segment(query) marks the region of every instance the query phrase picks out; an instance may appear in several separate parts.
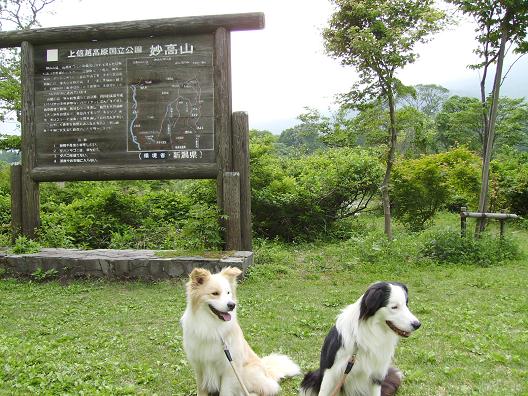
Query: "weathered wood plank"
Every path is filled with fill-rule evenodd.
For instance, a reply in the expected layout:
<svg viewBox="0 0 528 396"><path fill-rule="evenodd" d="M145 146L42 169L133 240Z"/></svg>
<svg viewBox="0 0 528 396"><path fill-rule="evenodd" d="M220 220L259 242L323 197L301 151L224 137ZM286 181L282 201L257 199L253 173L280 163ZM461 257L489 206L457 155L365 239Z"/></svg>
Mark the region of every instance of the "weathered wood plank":
<svg viewBox="0 0 528 396"><path fill-rule="evenodd" d="M175 179L213 179L217 177L218 170L216 164L165 164L133 167L126 165L98 166L80 166L72 167L66 166L38 167L33 169L31 173L32 179L39 182L48 181L83 181L110 180Z"/></svg>
<svg viewBox="0 0 528 396"><path fill-rule="evenodd" d="M241 245L240 200L240 174L237 172L225 172L223 176L224 186L223 191L224 195L223 199L224 203L224 213L227 217L225 221L226 235L226 250L240 250Z"/></svg>
<svg viewBox="0 0 528 396"><path fill-rule="evenodd" d="M22 228L22 165L12 165L10 168L10 178L11 200L11 223L12 239L15 240L21 232Z"/></svg>
<svg viewBox="0 0 528 396"><path fill-rule="evenodd" d="M34 83L34 50L32 44L25 41L21 46L21 69L22 91L21 143L22 159L22 206L23 210L22 229L22 233L31 238L35 237L35 232L40 223L40 218L39 213L40 209L39 186L31 177L31 172L35 165L36 152L35 141L36 130L35 117L34 98L35 94Z"/></svg>
<svg viewBox="0 0 528 396"><path fill-rule="evenodd" d="M507 219L517 219L520 217L519 216L515 214L499 213L490 213L472 212L465 211L461 212L461 217L479 218L498 219L496 220Z"/></svg>
<svg viewBox="0 0 528 396"><path fill-rule="evenodd" d="M253 13L214 15L156 19L137 21L126 21L122 22L46 28L17 31L0 32L0 48L20 46L24 40L33 44L45 44L80 41L103 40L152 36L159 36L175 34L194 34L212 32L221 27L231 31L264 29L264 13Z"/></svg>
<svg viewBox="0 0 528 396"><path fill-rule="evenodd" d="M252 231L251 208L250 168L249 167L249 131L248 114L244 112L234 112L232 116L232 134L233 156L233 171L240 173L240 212L241 234L241 250L252 251Z"/></svg>
<svg viewBox="0 0 528 396"><path fill-rule="evenodd" d="M218 170L217 185L217 200L219 208L223 208L223 190L224 184L222 179L224 173L232 170L231 112L231 87L230 64L230 33L224 28L220 28L215 31L214 62L214 71L215 91L214 95L215 117L215 145Z"/></svg>

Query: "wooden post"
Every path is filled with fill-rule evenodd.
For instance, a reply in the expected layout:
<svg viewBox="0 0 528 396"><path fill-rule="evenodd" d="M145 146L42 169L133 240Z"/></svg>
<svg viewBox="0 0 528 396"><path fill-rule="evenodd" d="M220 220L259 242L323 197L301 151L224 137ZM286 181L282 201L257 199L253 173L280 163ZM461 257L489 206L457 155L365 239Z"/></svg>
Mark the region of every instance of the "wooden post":
<svg viewBox="0 0 528 396"><path fill-rule="evenodd" d="M28 237L33 238L40 223L39 210L40 210L39 195L39 185L31 178L31 171L35 167L36 159L36 137L35 112L34 101L35 97L34 76L34 50L32 44L25 41L21 45L21 70L22 92L21 142L22 160L22 175L21 179L22 183L22 233Z"/></svg>
<svg viewBox="0 0 528 396"><path fill-rule="evenodd" d="M19 235L22 229L22 165L12 165L10 169L11 208L11 225L12 239L14 242Z"/></svg>
<svg viewBox="0 0 528 396"><path fill-rule="evenodd" d="M214 38L214 79L215 83L214 94L215 130L215 147L217 151L217 165L218 169L217 182L217 202L219 207L223 210L223 188L224 184L223 179L224 172L228 172L232 171L232 153L231 130L231 91L230 68L230 33L224 28L219 28L215 31Z"/></svg>
<svg viewBox="0 0 528 396"><path fill-rule="evenodd" d="M461 207L460 209L461 227L461 236L462 238L466 236L466 232L467 226L465 213L467 209L466 207Z"/></svg>
<svg viewBox="0 0 528 396"><path fill-rule="evenodd" d="M240 173L240 212L241 234L241 250L252 251L252 230L251 207L250 168L249 170L249 126L247 113L243 112L234 112L232 118L232 132L233 136L232 140L233 148L233 171Z"/></svg>
<svg viewBox="0 0 528 396"><path fill-rule="evenodd" d="M241 250L240 202L240 174L237 172L225 172L223 176L224 186L223 190L224 194L223 200L224 202L224 213L227 217L225 222L226 232L226 250Z"/></svg>

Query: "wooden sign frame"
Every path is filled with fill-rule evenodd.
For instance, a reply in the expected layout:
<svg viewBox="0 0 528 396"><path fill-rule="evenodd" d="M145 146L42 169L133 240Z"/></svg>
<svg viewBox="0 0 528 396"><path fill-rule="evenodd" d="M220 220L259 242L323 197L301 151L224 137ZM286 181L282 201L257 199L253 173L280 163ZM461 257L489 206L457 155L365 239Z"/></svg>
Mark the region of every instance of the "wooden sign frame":
<svg viewBox="0 0 528 396"><path fill-rule="evenodd" d="M238 221L239 231L234 231L228 224L227 237L227 247L251 251L251 239L240 235L242 229L251 232L249 188L249 164L247 136L248 132L247 115L243 113L232 116L231 90L230 31L260 29L264 28L264 15L260 13L187 17L39 29L24 31L0 32L0 48L21 46L22 108L21 126L22 130L22 167L20 176L22 205L21 233L32 237L39 225L39 182L96 180L212 178L217 180L217 200L220 208ZM174 162L168 161L155 161L135 162L132 167L129 163L96 164L83 164L63 165L37 160L39 152L37 130L37 120L42 123L42 116L36 114L36 91L35 79L40 77L35 75L35 49L44 46L58 47L66 43L104 43L111 40L150 38L166 38L171 36L190 37L203 34L212 36L212 58L214 125L214 160L205 163L189 161ZM228 194L239 194L232 202L224 202L230 199ZM233 201L239 209L233 209ZM230 192L224 191L227 185Z"/></svg>

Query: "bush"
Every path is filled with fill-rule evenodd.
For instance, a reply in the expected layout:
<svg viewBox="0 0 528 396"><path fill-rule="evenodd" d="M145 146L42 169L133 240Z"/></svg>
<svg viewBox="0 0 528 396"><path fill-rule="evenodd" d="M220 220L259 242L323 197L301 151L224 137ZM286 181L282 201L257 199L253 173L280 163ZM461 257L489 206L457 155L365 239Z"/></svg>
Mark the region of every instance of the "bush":
<svg viewBox="0 0 528 396"><path fill-rule="evenodd" d="M115 185L108 185L100 184L85 195L74 198L70 204L61 203L57 204L48 203L42 213L43 223L52 228L57 227L63 227L66 236L70 236L75 245L91 248L109 248L112 232L119 232L128 227L138 227L146 216L148 212L136 194L127 194L117 189Z"/></svg>
<svg viewBox="0 0 528 396"><path fill-rule="evenodd" d="M278 157L265 153L252 159L252 175L251 179L253 222L256 233L262 236L273 238L278 237L284 240L310 240L325 232L336 220L350 216L364 209L373 196L377 194L382 174L382 167L376 156L369 151L356 149L329 149L312 155L291 159Z"/></svg>
<svg viewBox="0 0 528 396"><path fill-rule="evenodd" d="M46 217L41 221L41 226L38 230L38 241L43 247L52 248L73 248L75 247L73 235L71 235L63 224L59 224L50 222L50 217Z"/></svg>
<svg viewBox="0 0 528 396"><path fill-rule="evenodd" d="M30 254L39 252L42 249L39 243L24 236L19 236L15 241L15 243L11 250L12 253L17 254Z"/></svg>
<svg viewBox="0 0 528 396"><path fill-rule="evenodd" d="M184 248L193 250L216 249L222 245L222 236L218 225L220 214L216 208L201 204L197 204L190 208L187 219L184 223L181 230L181 244Z"/></svg>
<svg viewBox="0 0 528 396"><path fill-rule="evenodd" d="M515 150L511 150L501 155L497 160L492 162L492 171L493 175L490 204L493 210L498 211L503 209L513 213L525 216L528 215L528 153L521 153Z"/></svg>
<svg viewBox="0 0 528 396"><path fill-rule="evenodd" d="M502 239L485 234L478 238L467 236L462 238L458 232L451 230L445 230L441 231L437 231L428 235L421 251L423 257L428 258L440 263L459 264L474 264L482 266L487 266L500 263L506 260L514 259L520 257L520 251L517 245L511 240L506 238Z"/></svg>
<svg viewBox="0 0 528 396"><path fill-rule="evenodd" d="M210 181L183 182L179 181L134 181L130 182L83 182L67 183L64 188L48 182L43 190L42 221L43 226L39 234L39 240L44 246L96 248L185 249L219 249L222 243L218 212L216 208L214 183Z"/></svg>
<svg viewBox="0 0 528 396"><path fill-rule="evenodd" d="M446 208L453 210L459 210L461 206L471 206L476 205L476 201L480 187L480 159L465 148L458 148L444 153L424 156L418 159L401 161L395 166L391 186L391 195L393 202L393 216L400 221L408 228L413 231L418 231L424 229L439 210Z"/></svg>
<svg viewBox="0 0 528 396"><path fill-rule="evenodd" d="M11 221L11 199L10 195L6 195L0 194L0 232L6 233L10 233Z"/></svg>

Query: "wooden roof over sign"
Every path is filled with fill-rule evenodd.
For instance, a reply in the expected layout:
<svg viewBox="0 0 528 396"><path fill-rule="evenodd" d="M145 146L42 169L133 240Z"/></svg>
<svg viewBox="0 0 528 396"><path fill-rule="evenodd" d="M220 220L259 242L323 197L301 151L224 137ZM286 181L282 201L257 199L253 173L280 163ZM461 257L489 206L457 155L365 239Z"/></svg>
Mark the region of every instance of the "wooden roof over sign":
<svg viewBox="0 0 528 396"><path fill-rule="evenodd" d="M145 20L69 26L0 32L0 48L15 47L20 46L22 42L26 41L33 44L49 44L93 40L104 40L151 36L151 37L175 34L195 34L212 32L221 27L231 31L256 30L263 29L265 24L264 14L260 12L252 13L197 16Z"/></svg>

